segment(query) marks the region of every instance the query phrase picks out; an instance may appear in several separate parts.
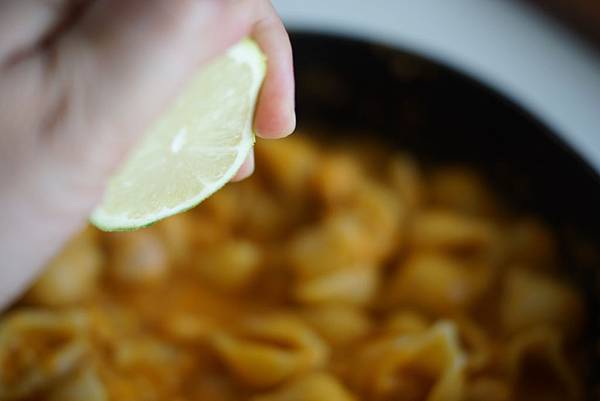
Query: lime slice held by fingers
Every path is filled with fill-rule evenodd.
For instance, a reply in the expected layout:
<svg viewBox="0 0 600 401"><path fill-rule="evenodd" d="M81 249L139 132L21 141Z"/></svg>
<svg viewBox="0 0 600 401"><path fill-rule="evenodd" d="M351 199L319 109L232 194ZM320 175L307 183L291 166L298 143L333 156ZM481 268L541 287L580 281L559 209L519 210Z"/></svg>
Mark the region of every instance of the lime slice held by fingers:
<svg viewBox="0 0 600 401"><path fill-rule="evenodd" d="M192 208L222 187L234 176L251 150L254 143L253 120L258 94L266 73L266 58L256 43L249 39L244 39L206 67L194 78L174 103L151 129L133 151L123 166L110 180L101 203L93 212L90 219L95 226L106 231L119 231L132 230L149 225L164 218Z"/></svg>

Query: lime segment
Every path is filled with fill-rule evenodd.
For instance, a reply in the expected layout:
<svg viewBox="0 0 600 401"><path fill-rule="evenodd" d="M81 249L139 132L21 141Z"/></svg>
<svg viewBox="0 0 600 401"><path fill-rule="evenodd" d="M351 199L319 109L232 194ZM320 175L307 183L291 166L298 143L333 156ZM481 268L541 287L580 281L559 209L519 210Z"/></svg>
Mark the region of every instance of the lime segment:
<svg viewBox="0 0 600 401"><path fill-rule="evenodd" d="M252 148L254 141L253 120L258 94L266 72L266 59L255 42L245 39L200 72L171 107L147 134L122 167L110 181L100 206L92 213L91 222L102 230L109 231L134 230L193 207L225 185L235 174Z"/></svg>

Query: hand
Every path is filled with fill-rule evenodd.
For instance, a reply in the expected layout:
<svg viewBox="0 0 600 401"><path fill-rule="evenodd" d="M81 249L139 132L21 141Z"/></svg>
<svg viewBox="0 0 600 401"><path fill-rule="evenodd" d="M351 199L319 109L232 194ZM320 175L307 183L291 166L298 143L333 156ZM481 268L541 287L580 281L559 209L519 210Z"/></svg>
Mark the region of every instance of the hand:
<svg viewBox="0 0 600 401"><path fill-rule="evenodd" d="M252 35L268 56L268 72L258 103L255 122L256 131L263 137L276 138L289 134L295 126L292 60L290 44L285 29L268 0L5 0L0 3L0 223L0 309L23 291L44 265L86 221L93 208L99 201L108 178L148 126L197 69L246 35ZM242 179L253 171L253 158L251 154L235 178Z"/></svg>

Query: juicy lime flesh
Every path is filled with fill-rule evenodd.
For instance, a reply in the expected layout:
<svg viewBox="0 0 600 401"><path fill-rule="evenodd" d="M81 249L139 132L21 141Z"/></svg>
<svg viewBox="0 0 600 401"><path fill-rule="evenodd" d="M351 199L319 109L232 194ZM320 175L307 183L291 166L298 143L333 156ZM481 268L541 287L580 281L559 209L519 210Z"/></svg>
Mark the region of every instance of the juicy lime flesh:
<svg viewBox="0 0 600 401"><path fill-rule="evenodd" d="M141 146L139 151L132 156L115 180L122 180L114 185L108 195L104 208L107 213L116 213L129 209L130 204L138 205L126 215L130 218L138 218L152 213L156 213L165 208L174 208L183 201L191 199L208 185L219 180L236 157L236 145L240 142L244 121L240 119L227 119L229 115L248 115L249 98L236 96L233 88L224 91L214 87L224 82L206 82L206 75L202 74L192 85L189 92L183 95L175 106L149 135ZM250 83L250 71L244 71L239 74L227 74L224 70L233 68L232 63L218 62L210 68L221 69L223 74L235 80L226 86L237 87L243 94L243 88ZM196 101L188 97L198 92L197 87L201 87L206 95ZM192 140L191 135L198 130L206 134L193 138L193 145L185 142ZM226 135L231 132L238 132L234 135ZM130 177L136 180L131 182Z"/></svg>
<svg viewBox="0 0 600 401"><path fill-rule="evenodd" d="M101 228L108 230L119 230L132 229L146 225L165 217L190 208L215 191L234 175L253 144L252 122L257 93L262 79L257 83L256 71L251 65L234 57L222 57L203 70L189 85L171 108L145 137L119 172L110 182L102 204L92 215L92 222Z"/></svg>

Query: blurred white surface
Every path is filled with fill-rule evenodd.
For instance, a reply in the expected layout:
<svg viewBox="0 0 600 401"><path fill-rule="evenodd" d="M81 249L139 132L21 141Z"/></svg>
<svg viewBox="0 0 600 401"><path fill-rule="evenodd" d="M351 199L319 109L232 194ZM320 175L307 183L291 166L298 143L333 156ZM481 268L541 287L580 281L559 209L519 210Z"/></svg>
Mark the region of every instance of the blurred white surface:
<svg viewBox="0 0 600 401"><path fill-rule="evenodd" d="M348 36L365 38L415 51L454 67L486 83L519 104L549 126L572 146L600 172L600 56L582 43L569 32L537 11L511 0L274 0L275 5L289 28L342 34Z"/></svg>

